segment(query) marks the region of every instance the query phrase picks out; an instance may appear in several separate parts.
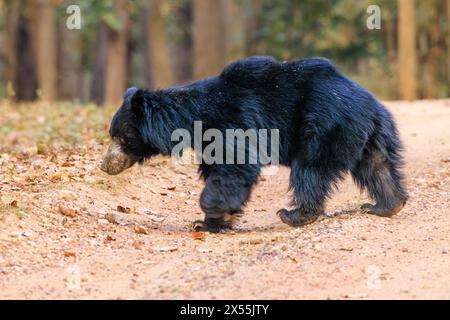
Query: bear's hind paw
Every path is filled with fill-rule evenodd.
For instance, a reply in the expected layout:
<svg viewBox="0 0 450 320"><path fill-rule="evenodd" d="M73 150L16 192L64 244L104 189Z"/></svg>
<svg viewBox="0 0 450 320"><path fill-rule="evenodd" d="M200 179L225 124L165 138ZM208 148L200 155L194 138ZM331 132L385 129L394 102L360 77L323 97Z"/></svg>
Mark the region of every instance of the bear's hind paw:
<svg viewBox="0 0 450 320"><path fill-rule="evenodd" d="M392 209L386 209L375 206L369 203L367 203L363 204L360 208L363 213L368 214L376 215L382 217L391 217L398 213L403 207L405 205L405 201L402 201L396 206Z"/></svg>
<svg viewBox="0 0 450 320"><path fill-rule="evenodd" d="M317 220L320 214L310 214L304 213L297 209L292 210L282 209L277 212L277 214L280 218L282 222L292 227L298 227L313 223Z"/></svg>

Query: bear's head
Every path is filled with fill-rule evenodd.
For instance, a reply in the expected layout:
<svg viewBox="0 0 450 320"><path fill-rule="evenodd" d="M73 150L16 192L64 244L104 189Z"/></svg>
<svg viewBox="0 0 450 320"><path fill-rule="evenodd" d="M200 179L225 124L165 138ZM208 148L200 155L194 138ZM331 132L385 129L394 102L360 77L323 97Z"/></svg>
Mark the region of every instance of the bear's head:
<svg viewBox="0 0 450 320"><path fill-rule="evenodd" d="M124 100L121 106L112 119L109 132L111 138L111 142L106 153L103 157L101 166L101 170L111 175L116 175L129 168L138 162L141 163L146 159L154 155L159 153L158 149L151 145L150 141L145 141L142 135L143 129L146 125L146 105L145 92L134 87L128 89L124 95Z"/></svg>

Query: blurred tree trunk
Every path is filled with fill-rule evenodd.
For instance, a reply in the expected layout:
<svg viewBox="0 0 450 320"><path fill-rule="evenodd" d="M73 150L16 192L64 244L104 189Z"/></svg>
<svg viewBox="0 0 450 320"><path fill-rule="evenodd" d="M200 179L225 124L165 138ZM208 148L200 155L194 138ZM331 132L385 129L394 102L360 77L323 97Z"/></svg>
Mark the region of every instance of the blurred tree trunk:
<svg viewBox="0 0 450 320"><path fill-rule="evenodd" d="M32 21L31 17L32 13L30 2L23 0L17 1L17 7L16 7L18 15L17 20L17 29L14 31L14 21L11 26L10 35L11 54L12 64L11 76L14 78L14 85L16 93L16 97L18 100L29 101L35 100L37 96L38 81L37 74L35 57L32 36Z"/></svg>
<svg viewBox="0 0 450 320"><path fill-rule="evenodd" d="M144 84L147 88L151 87L152 79L152 69L150 63L150 51L149 44L145 41L141 41L139 50L141 50L143 61L145 68L145 74L144 72L145 80L145 84ZM149 14L148 12L149 10L148 6L144 6L140 11L139 16L139 26L142 39L149 39L149 34L148 21L147 21Z"/></svg>
<svg viewBox="0 0 450 320"><path fill-rule="evenodd" d="M174 59L173 68L175 81L178 83L185 83L192 80L192 61L193 63L192 54L192 35L191 31L192 19L192 3L189 1L185 1L180 7L176 8L174 13L176 22L175 31L175 40L170 48L171 50L171 55Z"/></svg>
<svg viewBox="0 0 450 320"><path fill-rule="evenodd" d="M399 83L399 95L401 99L410 100L416 99L417 95L417 67L416 40L415 7L415 0L398 0L398 10L399 14L398 29L398 69L399 75L398 79Z"/></svg>
<svg viewBox="0 0 450 320"><path fill-rule="evenodd" d="M116 0L113 3L120 22L120 30L115 30L110 27L107 30L107 62L105 86L105 99L104 103L107 105L118 105L122 100L123 93L126 89L127 69L127 42L129 27L129 19L128 12L126 8L127 0Z"/></svg>
<svg viewBox="0 0 450 320"><path fill-rule="evenodd" d="M389 72L391 76L395 77L397 73L396 56L396 30L395 17L393 12L388 11L385 18L384 23L384 33L386 49L386 56L388 67ZM394 86L390 86L387 88L389 97L397 98L397 88Z"/></svg>
<svg viewBox="0 0 450 320"><path fill-rule="evenodd" d="M396 46L395 39L396 35L395 20L394 15L390 14L386 17L385 26L385 39L386 43L387 59L390 69L392 70L395 64L396 60Z"/></svg>
<svg viewBox="0 0 450 320"><path fill-rule="evenodd" d="M225 64L225 47L224 42L225 34L221 2L217 0L212 1L208 0L193 0L193 19L194 35L193 39L194 49L194 78L199 79L215 75L221 71Z"/></svg>
<svg viewBox="0 0 450 320"><path fill-rule="evenodd" d="M36 24L33 35L35 40L37 71L39 83L39 88L41 91L41 99L47 101L53 101L57 99L57 46L56 48L57 33L55 17L55 6L53 0L40 0L35 2L34 20Z"/></svg>
<svg viewBox="0 0 450 320"><path fill-rule="evenodd" d="M150 0L149 4L148 19L148 25L149 31L147 35L148 36L149 54L149 60L151 69L152 81L152 86L155 88L161 88L169 86L173 83L173 79L169 49L166 32L165 16L166 16L164 11L168 9L166 6L168 5L165 0Z"/></svg>
<svg viewBox="0 0 450 320"><path fill-rule="evenodd" d="M425 65L424 86L424 97L428 99L434 98L438 98L440 89L440 73L441 69L442 57L442 49L440 46L441 42L440 17L440 13L445 9L440 6L442 2L437 1L431 5L433 5L432 12L432 18L430 22L430 44Z"/></svg>
<svg viewBox="0 0 450 320"><path fill-rule="evenodd" d="M5 30L3 35L4 37L4 42L3 52L5 63L5 68L4 79L8 88L12 91L7 94L13 95L15 91L17 91L16 75L17 65L17 55L16 51L17 47L18 27L19 17L19 13L21 1L14 1L7 7L9 8L4 7L3 15L5 20L4 23Z"/></svg>
<svg viewBox="0 0 450 320"><path fill-rule="evenodd" d="M260 37L258 33L261 29L261 19L263 8L263 0L252 0L243 2L245 9L246 14L245 23L244 28L245 26L246 51L248 54L253 55L262 54L263 50L262 46L265 45L260 41Z"/></svg>
<svg viewBox="0 0 450 320"><path fill-rule="evenodd" d="M245 56L245 33L244 20L245 22L244 10L241 3L236 2L236 0L222 0L223 12L224 16L225 36L225 45L226 49L225 56L225 62L229 63L242 58Z"/></svg>
<svg viewBox="0 0 450 320"><path fill-rule="evenodd" d="M447 90L450 91L450 0L447 0L447 4L446 2L447 8L447 80L448 78L447 86L448 86Z"/></svg>
<svg viewBox="0 0 450 320"><path fill-rule="evenodd" d="M77 30L69 30L66 26L64 21L59 27L58 34L59 42L58 67L59 71L58 76L58 91L60 99L73 100L81 97L82 79L81 43L80 32Z"/></svg>
<svg viewBox="0 0 450 320"><path fill-rule="evenodd" d="M91 100L98 105L102 105L105 99L105 93L106 71L107 54L108 28L104 22L101 22L97 33L96 40L97 46L95 56L95 63L92 81L90 96Z"/></svg>

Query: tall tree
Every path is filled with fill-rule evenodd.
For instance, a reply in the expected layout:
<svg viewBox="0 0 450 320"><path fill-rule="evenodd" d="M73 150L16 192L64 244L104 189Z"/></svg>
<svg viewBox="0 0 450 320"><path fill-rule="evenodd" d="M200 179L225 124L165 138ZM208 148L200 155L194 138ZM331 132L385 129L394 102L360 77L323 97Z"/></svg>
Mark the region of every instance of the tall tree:
<svg viewBox="0 0 450 320"><path fill-rule="evenodd" d="M156 88L160 88L168 86L172 84L173 78L169 48L167 40L166 25L165 21L167 9L167 2L164 0L149 0L148 23L149 32L147 32L149 49L148 51L151 70L152 85Z"/></svg>
<svg viewBox="0 0 450 320"><path fill-rule="evenodd" d="M415 6L415 0L398 0L398 11L399 15L398 24L398 69L399 75L398 79L399 83L399 95L401 99L412 100L416 99L417 95L417 65L416 42Z"/></svg>
<svg viewBox="0 0 450 320"><path fill-rule="evenodd" d="M193 39L194 49L194 78L198 79L211 76L217 74L222 69L225 64L225 53L224 36L225 32L224 27L222 9L222 2L217 0L193 0L193 19L194 35Z"/></svg>
<svg viewBox="0 0 450 320"><path fill-rule="evenodd" d="M35 9L33 13L34 26L34 39L36 54L37 71L39 83L39 88L41 91L41 99L47 101L53 101L57 99L57 46L56 48L57 33L55 15L55 4L53 0L41 0L35 2Z"/></svg>
<svg viewBox="0 0 450 320"><path fill-rule="evenodd" d="M245 6L245 32L246 50L250 55L254 55L261 54L262 50L262 42L259 36L259 32L261 29L262 25L263 3L264 0L253 0L251 1L246 1L241 3Z"/></svg>
<svg viewBox="0 0 450 320"><path fill-rule="evenodd" d="M127 43L129 27L130 22L127 7L127 0L115 0L113 3L114 10L119 23L119 27L116 30L109 25L107 29L107 62L105 86L105 98L104 103L107 105L115 105L119 104L126 87L127 71Z"/></svg>
<svg viewBox="0 0 450 320"><path fill-rule="evenodd" d="M424 70L425 76L424 74L423 93L425 98L430 99L439 97L440 89L440 81L441 65L445 59L443 59L443 51L441 45L445 42L441 31L440 20L442 11L444 11L443 2L439 1L430 3L431 19L429 22L429 45Z"/></svg>
<svg viewBox="0 0 450 320"><path fill-rule="evenodd" d="M448 86L450 86L449 83L450 85L450 0L447 0L446 4L447 10L447 53L447 72ZM450 87L446 88L450 91Z"/></svg>
<svg viewBox="0 0 450 320"><path fill-rule="evenodd" d="M222 0L223 12L224 16L225 34L225 42L226 53L225 60L227 64L233 61L245 57L245 28L244 24L245 20L244 11L241 3L240 3L235 0Z"/></svg>
<svg viewBox="0 0 450 320"><path fill-rule="evenodd" d="M108 28L105 22L101 21L99 26L96 37L95 61L93 73L92 80L90 95L91 100L98 105L102 105L105 99L105 88L106 72L108 36Z"/></svg>
<svg viewBox="0 0 450 320"><path fill-rule="evenodd" d="M65 22L58 27L58 52L59 50L58 59L58 93L60 99L65 99L72 100L80 98L80 92L82 85L82 67L81 54L82 46L80 34L79 30L70 30L66 27Z"/></svg>
<svg viewBox="0 0 450 320"><path fill-rule="evenodd" d="M173 68L175 82L180 83L186 83L192 79L193 65L193 48L191 27L192 23L192 5L191 1L182 1L179 6L174 7L174 15L176 23L174 27L173 41L170 42L171 55L174 61Z"/></svg>
<svg viewBox="0 0 450 320"><path fill-rule="evenodd" d="M14 84L14 88L17 99L27 101L35 100L37 96L37 91L38 83L36 65L32 35L32 9L29 2L25 0L21 0L13 3L15 3L11 9L11 24L8 29L10 33L9 44L11 46L10 57L11 78ZM17 13L17 24L14 20Z"/></svg>

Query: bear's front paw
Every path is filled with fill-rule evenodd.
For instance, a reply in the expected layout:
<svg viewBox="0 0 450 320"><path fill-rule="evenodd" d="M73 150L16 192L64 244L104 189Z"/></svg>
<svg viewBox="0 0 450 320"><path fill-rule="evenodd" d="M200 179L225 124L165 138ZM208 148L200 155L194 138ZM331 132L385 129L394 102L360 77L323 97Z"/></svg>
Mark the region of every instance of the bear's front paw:
<svg viewBox="0 0 450 320"><path fill-rule="evenodd" d="M232 224L231 221L226 221L222 219L207 219L204 221L198 220L194 221L191 225L191 230L195 232L199 232L201 231L206 232L217 233L223 230L230 229L232 228Z"/></svg>
<svg viewBox="0 0 450 320"><path fill-rule="evenodd" d="M311 214L312 213L301 212L300 210L296 209L292 210L282 209L277 212L277 214L283 223L287 224L290 226L294 227L298 227L306 225L312 223L317 220L320 214L315 214L317 213Z"/></svg>

